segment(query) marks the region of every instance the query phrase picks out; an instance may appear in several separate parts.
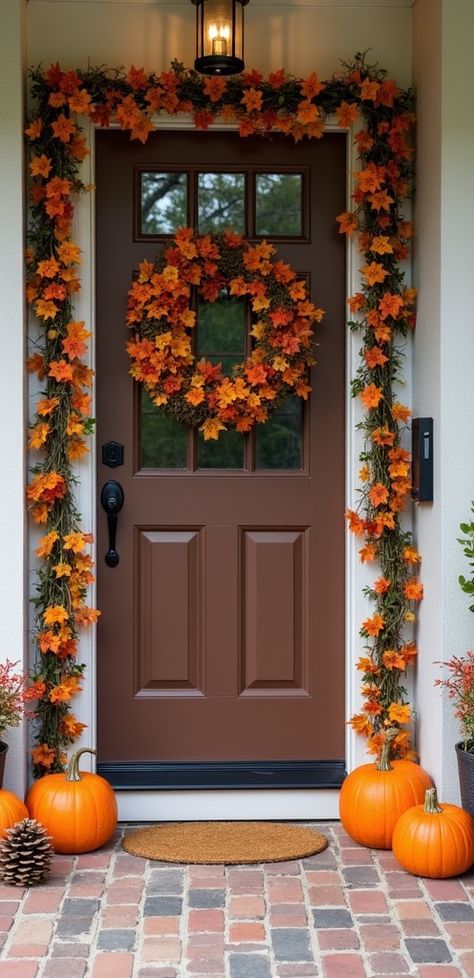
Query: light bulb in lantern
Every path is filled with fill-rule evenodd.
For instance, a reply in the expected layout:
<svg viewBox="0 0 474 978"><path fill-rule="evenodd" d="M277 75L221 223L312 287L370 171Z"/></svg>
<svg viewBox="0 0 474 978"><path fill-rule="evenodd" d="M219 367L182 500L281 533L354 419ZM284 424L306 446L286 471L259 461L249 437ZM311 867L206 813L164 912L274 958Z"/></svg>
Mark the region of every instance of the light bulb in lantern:
<svg viewBox="0 0 474 978"><path fill-rule="evenodd" d="M212 56L222 56L226 57L228 53L228 44L230 37L230 25L225 22L217 23L213 22L209 25L208 34L211 45Z"/></svg>

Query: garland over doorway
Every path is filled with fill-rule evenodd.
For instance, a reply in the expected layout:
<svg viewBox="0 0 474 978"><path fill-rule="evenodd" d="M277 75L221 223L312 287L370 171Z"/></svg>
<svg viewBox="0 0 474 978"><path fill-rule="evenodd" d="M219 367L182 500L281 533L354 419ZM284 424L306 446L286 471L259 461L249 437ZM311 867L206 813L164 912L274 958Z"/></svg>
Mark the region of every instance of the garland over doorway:
<svg viewBox="0 0 474 978"><path fill-rule="evenodd" d="M369 752L378 753L387 726L398 726L394 752L403 757L410 751L410 710L404 685L405 672L417 649L404 630L415 617L414 605L423 595L417 572L420 557L399 520L410 491L410 458L400 439L411 413L397 394L402 380L402 352L398 343L414 325L414 291L406 287L402 263L407 259L412 229L402 210L410 192L412 166L411 130L414 120L412 91L401 91L379 66L368 66L361 55L324 83L314 72L306 79L292 78L282 68L265 78L256 70L231 78L205 78L175 62L167 72L152 75L134 67L127 71L91 68L65 71L57 64L30 72L35 110L25 131L31 143L32 210L27 257L28 296L40 329L28 362L43 387L28 436L35 456L27 494L33 520L43 531L36 552L41 562L36 581L34 637L36 659L29 696L37 696L37 730L33 755L35 775L63 769L66 751L83 730L71 707L82 685L84 667L77 660L79 629L96 621L99 612L87 606L87 590L92 581L91 536L83 531L75 499L75 464L89 452L87 441L94 425L90 415L92 375L84 360L90 334L85 323L74 319L74 296L79 290L80 249L72 239L72 219L78 195L91 189L81 182L80 166L89 151L80 121L88 117L96 126L107 126L112 119L142 143L159 124L159 114L191 113L196 129L207 129L217 117L238 125L241 136L284 133L295 139L323 137L326 117L334 115L343 130L361 124L355 135L361 170L354 174L353 209L336 217L341 234L357 234L362 258L360 291L348 300L354 318L349 327L362 335L361 361L353 382L353 395L360 398L364 411L358 507L347 514L350 528L361 540L360 558L380 571L365 592L373 607L360 629L364 651L357 665L362 674L362 707L350 722L367 740Z"/></svg>

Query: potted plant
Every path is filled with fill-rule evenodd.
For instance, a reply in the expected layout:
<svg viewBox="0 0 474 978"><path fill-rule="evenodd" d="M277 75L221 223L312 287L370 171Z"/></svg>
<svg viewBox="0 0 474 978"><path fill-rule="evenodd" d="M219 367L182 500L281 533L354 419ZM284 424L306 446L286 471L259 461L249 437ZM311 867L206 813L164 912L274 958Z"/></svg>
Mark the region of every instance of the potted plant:
<svg viewBox="0 0 474 978"><path fill-rule="evenodd" d="M464 658L453 656L449 661L442 663L449 673L446 678L436 680L435 684L446 688L450 697L454 703L454 712L461 725L462 740L455 745L458 766L462 806L474 817L474 650L469 650ZM468 557L470 566L470 578L460 575L459 583L463 591L474 598L474 520L469 523L460 523L460 529L464 536L458 540L463 547L464 554ZM474 604L470 604L469 610L474 612ZM474 516L474 501L471 505L471 510Z"/></svg>
<svg viewBox="0 0 474 978"><path fill-rule="evenodd" d="M4 742L3 738L7 728L18 726L23 715L24 709L24 678L21 673L15 672L18 662L12 662L7 659L0 667L0 789L3 785L3 779L5 762L8 745Z"/></svg>

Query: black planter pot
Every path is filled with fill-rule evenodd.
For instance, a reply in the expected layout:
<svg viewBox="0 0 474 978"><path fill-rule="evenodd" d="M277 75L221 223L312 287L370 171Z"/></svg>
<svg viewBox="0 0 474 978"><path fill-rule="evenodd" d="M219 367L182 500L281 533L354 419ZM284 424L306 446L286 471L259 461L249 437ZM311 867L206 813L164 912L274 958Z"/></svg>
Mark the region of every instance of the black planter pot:
<svg viewBox="0 0 474 978"><path fill-rule="evenodd" d="M4 742L0 741L0 788L3 788L3 783L5 763L6 757L8 750L8 745Z"/></svg>
<svg viewBox="0 0 474 978"><path fill-rule="evenodd" d="M463 750L463 744L461 742L455 745L458 768L462 806L474 819L474 753Z"/></svg>

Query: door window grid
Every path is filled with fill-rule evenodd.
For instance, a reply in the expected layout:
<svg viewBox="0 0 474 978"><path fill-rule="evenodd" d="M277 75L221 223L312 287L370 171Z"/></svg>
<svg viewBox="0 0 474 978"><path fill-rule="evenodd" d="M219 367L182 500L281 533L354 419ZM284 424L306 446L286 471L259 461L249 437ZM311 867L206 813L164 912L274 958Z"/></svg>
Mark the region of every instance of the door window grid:
<svg viewBox="0 0 474 978"><path fill-rule="evenodd" d="M157 167L138 165L134 171L134 236L137 241L160 240L167 239L182 225L197 227L203 233L217 233L229 226L225 216L225 196L231 194L230 224L234 230L252 240L264 237L272 241L295 241L310 242L309 222L310 201L308 168L304 166L265 168L256 166L203 168L190 166L185 169L171 166ZM214 217L210 211L209 193L215 187L221 202ZM155 197L161 188L164 199ZM176 217L171 213L175 205Z"/></svg>
<svg viewBox="0 0 474 978"><path fill-rule="evenodd" d="M275 170L254 168L243 174L242 167L232 172L229 167L212 170L154 169L141 167L134 186L139 188L134 212L139 215L139 237L145 240L168 237L184 224L190 224L189 215L194 214L193 224L203 233L217 233L230 223L233 230L241 233L246 224L252 229L254 237L281 238L301 240L308 223L307 211L309 205L305 173L287 168ZM147 394L142 394L140 404L140 468L163 470L220 469L250 471L266 469L302 471L304 464L304 431L307 425L306 413L298 398L288 398L271 416L268 422L245 435L232 429L221 433L218 441L205 442L200 432L188 429L153 405ZM193 338L194 354L223 364L223 374L231 374L232 366L250 353L249 320L248 309L241 318L247 326L239 336L237 305L232 306L231 331L215 338L217 300L214 304L198 303L198 325ZM273 225L271 198L275 199L275 189L280 192L280 206L276 207ZM211 212L210 193L217 190L217 213ZM157 206L156 193L161 187L165 199ZM231 210L224 204L229 193L233 195ZM153 233L143 229L153 226Z"/></svg>

